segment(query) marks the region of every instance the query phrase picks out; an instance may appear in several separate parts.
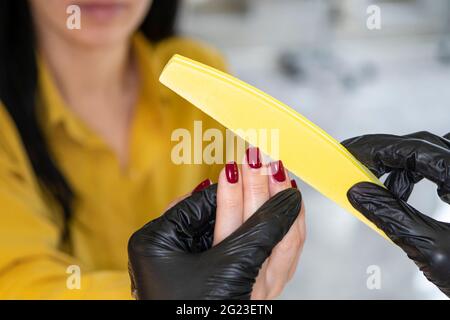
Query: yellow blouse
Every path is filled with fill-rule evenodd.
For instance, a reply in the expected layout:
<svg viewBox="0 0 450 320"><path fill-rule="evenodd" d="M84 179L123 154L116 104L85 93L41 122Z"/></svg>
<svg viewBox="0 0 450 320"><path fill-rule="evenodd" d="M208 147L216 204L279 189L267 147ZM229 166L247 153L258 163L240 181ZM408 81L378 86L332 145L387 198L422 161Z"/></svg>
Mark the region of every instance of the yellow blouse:
<svg viewBox="0 0 450 320"><path fill-rule="evenodd" d="M39 186L14 123L4 107L0 105L0 298L25 299L130 299L130 282L127 270L127 242L131 234L144 224L160 215L169 202L175 198L190 192L198 183L207 178L216 179L222 165L176 165L171 160L171 150L175 144L171 140L171 134L175 128L185 128L192 131L196 120L202 121L204 130L211 128L224 129L210 118L158 83L158 77L164 65L173 54L177 53L224 70L224 62L216 51L204 45L183 38L172 38L153 46L141 35L136 35L133 41L133 47L139 66L141 81L140 97L136 107L131 132L129 165L125 169L121 167L115 155L96 133L89 128L66 107L56 88L50 75L43 63L39 63L39 92L37 104L40 120L52 153L64 175L76 194L72 218L69 225L71 238L67 244L61 244L62 216L58 206L45 195ZM77 274L81 281L78 289Z"/></svg>

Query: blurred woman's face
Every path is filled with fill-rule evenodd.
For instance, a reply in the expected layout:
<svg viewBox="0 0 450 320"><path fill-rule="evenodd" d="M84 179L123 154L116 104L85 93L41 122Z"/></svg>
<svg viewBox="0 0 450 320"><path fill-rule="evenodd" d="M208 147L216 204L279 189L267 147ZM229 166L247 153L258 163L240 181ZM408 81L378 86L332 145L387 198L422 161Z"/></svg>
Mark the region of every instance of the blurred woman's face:
<svg viewBox="0 0 450 320"><path fill-rule="evenodd" d="M130 37L139 26L147 14L153 0L29 0L34 19L39 28L53 31L74 44L93 47L114 45L123 41ZM73 10L68 12L68 8L73 5L80 7L80 29L73 29L68 27L68 21L73 24L76 17Z"/></svg>

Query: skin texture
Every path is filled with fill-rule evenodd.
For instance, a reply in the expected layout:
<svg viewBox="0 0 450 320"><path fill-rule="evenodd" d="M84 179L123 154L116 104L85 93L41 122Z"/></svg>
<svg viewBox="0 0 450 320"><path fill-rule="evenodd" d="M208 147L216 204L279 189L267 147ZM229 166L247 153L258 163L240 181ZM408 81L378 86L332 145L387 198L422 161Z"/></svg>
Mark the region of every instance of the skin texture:
<svg viewBox="0 0 450 320"><path fill-rule="evenodd" d="M244 159L240 171L240 178L237 184L231 184L227 181L224 169L219 176L217 222L215 230L214 245L221 242L226 237L247 221L260 206L271 197L283 190L290 188L291 184L288 178L283 182L277 182L270 173L268 164L264 164L261 168L251 168ZM294 275L306 236L305 214L303 204L301 213L286 236L274 249L271 255L264 263L253 288L252 299L273 299L281 293L287 283ZM289 177L286 170L285 175Z"/></svg>
<svg viewBox="0 0 450 320"><path fill-rule="evenodd" d="M116 154L121 165L125 167L128 161L130 126L139 88L139 77L130 47L130 40L149 10L152 0L81 0L77 1L63 0L30 0L31 8L38 41L37 45L40 56L46 64L68 108L102 138ZM79 5L81 9L81 30L71 30L66 27L66 21L69 16L66 12L67 7L73 4ZM107 6L100 9L98 5Z"/></svg>
<svg viewBox="0 0 450 320"><path fill-rule="evenodd" d="M100 47L113 47L128 40L130 36L138 27L144 18L153 1L149 0L41 0L29 0L32 7L33 14L40 27L50 31L62 39L73 44L73 46L85 47L94 50ZM65 11L71 5L78 5L81 10L81 30L71 30L66 27L66 22L69 16ZM103 10L93 7L95 5L104 6Z"/></svg>
<svg viewBox="0 0 450 320"><path fill-rule="evenodd" d="M389 174L386 183L387 189L367 182L357 184L349 190L348 195L349 200L353 206L385 232L387 236L405 252L409 258L413 260L428 280L435 284L444 293L450 297L450 223L438 221L420 212L411 206L407 202L415 184L424 179L434 182L437 186L437 192L442 201L450 204L450 141L447 136L440 137L427 132L419 132L405 136L383 135L370 135L354 138L343 142L344 146L373 172L379 177L385 174Z"/></svg>
<svg viewBox="0 0 450 320"><path fill-rule="evenodd" d="M269 165L265 164L259 168L251 168L244 160L239 172L239 178L237 183L229 183L226 177L225 167L220 174L217 189L217 207L214 232L213 246L217 245L244 224L260 207L264 203L271 197L291 187L291 183L288 178L283 182L278 182L270 173ZM280 295L285 286L292 278L295 273L306 238L306 230L304 202L302 202L300 213L286 235L274 248L270 256L264 261L253 286L251 295L251 299L273 299ZM186 199L191 195L186 195L174 201L168 206L167 210L173 207L182 200ZM288 172L284 171L287 178Z"/></svg>

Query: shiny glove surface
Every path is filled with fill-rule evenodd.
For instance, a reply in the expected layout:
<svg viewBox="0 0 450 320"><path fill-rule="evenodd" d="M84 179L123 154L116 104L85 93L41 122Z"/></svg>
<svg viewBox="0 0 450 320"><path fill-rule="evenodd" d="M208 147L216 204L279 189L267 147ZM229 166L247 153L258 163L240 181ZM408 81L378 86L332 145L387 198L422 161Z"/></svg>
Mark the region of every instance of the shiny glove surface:
<svg viewBox="0 0 450 320"><path fill-rule="evenodd" d="M273 248L287 233L299 213L301 206L301 193L295 189L284 190L270 199L253 214L242 226L216 246L212 247L215 221L217 184L196 193L174 206L159 218L150 222L132 235L128 243L129 269L134 296L139 299L250 299L253 284L263 263L270 254Z"/></svg>
<svg viewBox="0 0 450 320"><path fill-rule="evenodd" d="M347 140L342 143L355 157L364 164L378 177L389 173L385 184L389 190L368 182L358 183L347 192L349 200L353 206L382 230L396 244L405 251L409 258L413 260L429 281L433 283L450 298L450 224L438 221L421 213L406 202L413 190L415 184L424 178L434 182L437 186L437 193L442 200L450 205L450 141L447 134L444 138L425 132L420 132L405 136L383 135L367 135Z"/></svg>

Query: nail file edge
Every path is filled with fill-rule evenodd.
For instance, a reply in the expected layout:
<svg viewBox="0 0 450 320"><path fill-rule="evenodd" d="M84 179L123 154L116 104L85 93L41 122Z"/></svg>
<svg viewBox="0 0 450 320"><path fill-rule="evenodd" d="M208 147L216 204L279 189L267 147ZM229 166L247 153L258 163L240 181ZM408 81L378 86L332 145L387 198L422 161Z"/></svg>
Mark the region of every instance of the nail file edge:
<svg viewBox="0 0 450 320"><path fill-rule="evenodd" d="M361 171L368 181L384 186L372 173L355 158L339 143L322 129L303 116L271 96L239 79L233 77L221 71L187 58L183 57L179 55L175 55L167 64L163 70L160 77L160 82L204 112L208 114L217 121L225 125L222 120L215 117L208 112L208 108L203 105L197 105L194 98L175 85L173 80L171 71L178 66L183 66L210 76L238 89L258 97L260 99L286 116L293 118L303 126L308 127L314 134L318 135L329 144L333 146L334 150L340 154L353 164L354 168ZM354 209L348 207L343 207L360 220L385 238L389 240L383 232ZM313 185L315 189L322 193L320 189ZM336 203L342 207L341 203L334 201Z"/></svg>

